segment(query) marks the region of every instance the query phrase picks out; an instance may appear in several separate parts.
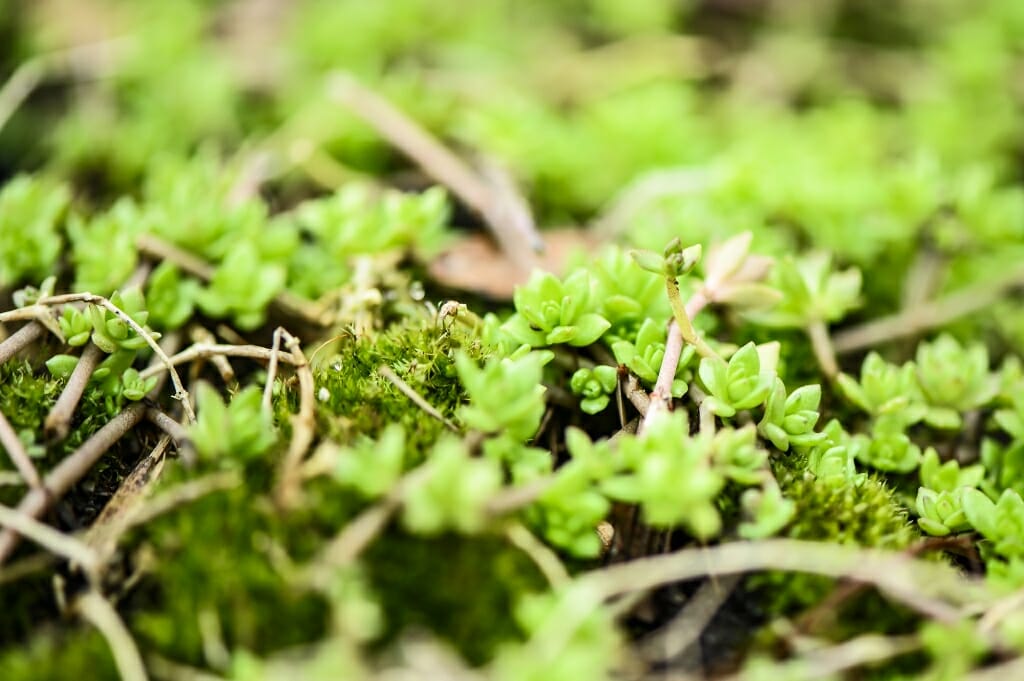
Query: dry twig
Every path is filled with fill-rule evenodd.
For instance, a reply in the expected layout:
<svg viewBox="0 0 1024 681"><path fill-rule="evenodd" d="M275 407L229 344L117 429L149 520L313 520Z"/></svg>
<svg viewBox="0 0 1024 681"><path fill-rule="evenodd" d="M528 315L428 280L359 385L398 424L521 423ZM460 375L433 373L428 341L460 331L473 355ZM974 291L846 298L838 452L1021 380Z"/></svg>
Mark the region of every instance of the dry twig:
<svg viewBox="0 0 1024 681"><path fill-rule="evenodd" d="M103 351L90 341L84 349L63 390L44 421L44 430L55 441L62 441L68 434L75 410L96 368L101 361L104 355Z"/></svg>

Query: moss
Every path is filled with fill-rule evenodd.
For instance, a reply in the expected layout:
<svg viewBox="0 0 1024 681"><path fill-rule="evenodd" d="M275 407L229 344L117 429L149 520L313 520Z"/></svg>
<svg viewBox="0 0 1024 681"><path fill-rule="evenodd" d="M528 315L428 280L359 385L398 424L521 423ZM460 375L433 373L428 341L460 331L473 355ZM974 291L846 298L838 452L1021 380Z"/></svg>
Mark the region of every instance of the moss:
<svg viewBox="0 0 1024 681"><path fill-rule="evenodd" d="M482 664L492 656L498 644L521 636L512 615L513 606L520 595L546 587L545 583L530 559L497 537L467 537L456 535L445 535L434 538L414 537L394 532L375 543L366 556L368 575L385 611L386 629L382 642L386 643L405 630L425 629L432 632L455 647L472 664Z"/></svg>
<svg viewBox="0 0 1024 681"><path fill-rule="evenodd" d="M790 538L896 550L906 549L920 534L909 520L907 509L899 503L894 492L880 478L868 477L860 485L831 485L809 476L780 476L784 493L798 504L794 520L784 534ZM748 579L747 587L753 591L767 614L791 616L819 603L833 591L837 582L833 579L812 575L773 572ZM831 633L845 632L903 630L912 620L906 612L870 591L849 600L833 619Z"/></svg>
<svg viewBox="0 0 1024 681"><path fill-rule="evenodd" d="M448 418L454 418L456 408L464 399L464 393L458 381L453 359L456 350L461 348L478 357L481 353L480 346L457 325L450 326L428 320L399 324L373 337L355 338L347 335L339 338L335 356L325 361L315 375L317 393L327 399L318 399L317 412L319 431L329 438L346 444L358 436L376 437L388 423L401 423L405 428L412 452L421 452L436 440L445 426L417 406L390 381L378 373L379 366L387 365L415 391Z"/></svg>
<svg viewBox="0 0 1024 681"><path fill-rule="evenodd" d="M0 654L0 677L6 681L54 681L71 678L89 678L97 681L114 680L120 678L106 642L95 630L83 625L59 629L41 629L24 645L8 649Z"/></svg>

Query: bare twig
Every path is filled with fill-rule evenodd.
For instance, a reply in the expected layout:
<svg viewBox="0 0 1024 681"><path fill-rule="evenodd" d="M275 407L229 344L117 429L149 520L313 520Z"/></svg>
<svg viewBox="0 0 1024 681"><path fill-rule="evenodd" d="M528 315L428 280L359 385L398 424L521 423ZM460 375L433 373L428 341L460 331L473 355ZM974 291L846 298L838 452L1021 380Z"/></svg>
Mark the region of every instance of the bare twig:
<svg viewBox="0 0 1024 681"><path fill-rule="evenodd" d="M262 409L270 415L272 408L273 386L276 379L280 350L281 336L282 328L278 327L273 333L270 360L268 365L266 382L262 398Z"/></svg>
<svg viewBox="0 0 1024 681"><path fill-rule="evenodd" d="M569 582L570 578L566 569L556 554L546 545L542 542L520 522L512 522L505 529L505 534L509 541L529 557L552 586L556 588Z"/></svg>
<svg viewBox="0 0 1024 681"><path fill-rule="evenodd" d="M225 385L229 385L235 380L235 372L227 357L223 355L214 355L209 358L219 373ZM192 329L190 335L191 340L195 343L216 344L216 339L212 332L204 327L196 325Z"/></svg>
<svg viewBox="0 0 1024 681"><path fill-rule="evenodd" d="M17 109L38 85L45 74L44 61L39 57L28 60L20 65L0 89L0 131L2 131L5 125Z"/></svg>
<svg viewBox="0 0 1024 681"><path fill-rule="evenodd" d="M169 372L171 379L176 391L174 398L181 401L188 423L195 422L195 415L190 402L188 394L178 374L170 360L152 335L130 316L105 297L85 292L46 297L41 299L36 304L22 309L27 310L45 310L49 307L78 302L97 305L111 312L127 325L147 343Z"/></svg>
<svg viewBox="0 0 1024 681"><path fill-rule="evenodd" d="M0 505L0 523L7 531L15 531L51 552L80 565L87 574L94 575L99 564L98 556L88 545L37 520L15 509Z"/></svg>
<svg viewBox="0 0 1024 681"><path fill-rule="evenodd" d="M302 350L298 339L282 328L281 334L286 346L290 351L299 381L299 411L292 419L292 434L287 451L282 462L281 473L278 488L278 502L287 507L291 504L297 487L302 483L301 464L314 438L315 432L315 413L314 378L308 362Z"/></svg>
<svg viewBox="0 0 1024 681"><path fill-rule="evenodd" d="M272 358L272 350L261 346L250 345L215 344L199 343L191 346L169 358L171 365L177 366L191 362L195 360L216 356L237 357L267 361ZM140 372L140 377L144 379L157 375L167 370L167 365L156 365ZM294 358L289 355L280 355L279 361L289 364L295 364Z"/></svg>
<svg viewBox="0 0 1024 681"><path fill-rule="evenodd" d="M233 489L242 483L240 474L236 471L222 471L182 483L159 494L142 504L135 507L125 518L125 529L141 525L174 509L213 493Z"/></svg>
<svg viewBox="0 0 1024 681"><path fill-rule="evenodd" d="M164 435L150 452L138 462L131 472L123 481L86 533L84 540L86 544L93 548L101 558L101 564L105 565L113 554L119 539L129 527L128 518L134 512L161 472L165 459L164 454L171 441L170 435Z"/></svg>
<svg viewBox="0 0 1024 681"><path fill-rule="evenodd" d="M19 437L4 414L0 411L0 445L2 445L21 477L31 489L38 489L42 488L42 482L38 473L27 452L24 444Z"/></svg>
<svg viewBox="0 0 1024 681"><path fill-rule="evenodd" d="M191 466L195 464L197 458L190 434L185 427L158 408L152 407L146 410L146 419L173 439L180 455L186 466Z"/></svg>
<svg viewBox="0 0 1024 681"><path fill-rule="evenodd" d="M531 248L541 240L532 226L532 218L528 222L521 219L525 201L518 206L518 210L511 210L507 192L493 186L433 136L380 95L364 86L348 73L336 72L329 77L327 87L329 96L367 122L383 137L419 165L426 174L447 187L470 208L482 216L501 247L515 263L529 270L535 263Z"/></svg>
<svg viewBox="0 0 1024 681"><path fill-rule="evenodd" d="M104 355L103 351L93 343L89 342L84 349L63 390L44 421L44 431L55 441L62 441L68 434L74 412L82 396L91 377Z"/></svg>
<svg viewBox="0 0 1024 681"><path fill-rule="evenodd" d="M642 416L646 416L647 412L650 407L650 397L640 384L636 376L630 371L626 378L626 382L623 389L627 398Z"/></svg>
<svg viewBox="0 0 1024 681"><path fill-rule="evenodd" d="M960 577L955 570L945 565L917 560L900 553L807 541L783 539L729 543L707 548L693 548L619 564L586 575L580 579L590 582L607 597L708 575L722 575L764 570L782 570L811 573L869 583L905 605L928 616L947 622L958 621L962 612L949 603L969 604L991 600L991 596L980 583Z"/></svg>
<svg viewBox="0 0 1024 681"><path fill-rule="evenodd" d="M115 609L108 600L95 590L90 590L75 600L75 608L82 617L96 627L109 645L122 681L146 681L148 677L143 661L132 635Z"/></svg>
<svg viewBox="0 0 1024 681"><path fill-rule="evenodd" d="M914 635L895 636L887 637L868 633L836 645L815 650L779 665L773 669L773 674L778 678L819 679L834 678L843 672L855 668L884 661L919 650L922 644L920 639ZM726 677L726 681L741 681L743 676ZM1012 674L997 678L1015 678Z"/></svg>
<svg viewBox="0 0 1024 681"><path fill-rule="evenodd" d="M458 427L450 420L443 415L424 398L420 395L400 377L388 365L381 365L377 370L379 374L388 380L401 392L426 413L433 418L444 424L446 428L455 433L460 432Z"/></svg>
<svg viewBox="0 0 1024 681"><path fill-rule="evenodd" d="M136 238L136 245L142 253L157 260L170 262L187 273L208 282L213 276L216 268L199 257L151 234L143 234ZM314 326L328 325L331 320L317 303L304 299L285 290L278 293L273 299L273 303L286 312Z"/></svg>
<svg viewBox="0 0 1024 681"><path fill-rule="evenodd" d="M660 412L668 411L671 398L672 384L674 380L685 341L683 333L674 318L669 327L665 349L655 386L650 396L650 403L641 426L641 430ZM709 298L699 291L688 300L682 311L690 321L709 303Z"/></svg>
<svg viewBox="0 0 1024 681"><path fill-rule="evenodd" d="M807 327L806 332L810 340L813 352L817 361L825 376L830 380L835 379L839 372L835 351L826 322L817 319Z"/></svg>
<svg viewBox="0 0 1024 681"><path fill-rule="evenodd" d="M715 614L740 582L741 575L729 575L718 579L710 579L704 582L679 613L666 625L642 641L640 651L644 658L651 662L658 662L672 660L691 649Z"/></svg>
<svg viewBox="0 0 1024 681"><path fill-rule="evenodd" d="M30 321L0 343L0 364L5 363L20 351L40 338L43 334L44 328L38 321Z"/></svg>
<svg viewBox="0 0 1024 681"><path fill-rule="evenodd" d="M978 283L942 297L903 310L893 315L873 320L837 333L834 337L835 351L841 354L857 351L897 339L914 336L930 329L940 327L957 319L986 309L1003 297L1012 289L1024 284L1024 269L1017 268L990 281Z"/></svg>
<svg viewBox="0 0 1024 681"><path fill-rule="evenodd" d="M118 440L141 420L147 407L141 403L133 403L124 409L45 476L42 487L29 491L16 508L20 513L34 518L38 518L88 472L104 453ZM0 534L0 564L4 563L20 541L20 535L6 527Z"/></svg>

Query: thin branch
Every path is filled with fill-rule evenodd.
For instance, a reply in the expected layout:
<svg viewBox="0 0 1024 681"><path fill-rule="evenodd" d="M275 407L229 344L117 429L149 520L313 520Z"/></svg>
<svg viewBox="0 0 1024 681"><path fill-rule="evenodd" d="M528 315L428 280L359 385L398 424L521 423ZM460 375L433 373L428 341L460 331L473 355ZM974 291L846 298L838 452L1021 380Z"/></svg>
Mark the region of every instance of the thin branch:
<svg viewBox="0 0 1024 681"><path fill-rule="evenodd" d="M826 323L821 320L816 320L805 329L811 343L812 349L818 364L825 376L830 380L835 379L839 372L835 349Z"/></svg>
<svg viewBox="0 0 1024 681"><path fill-rule="evenodd" d="M43 59L36 57L21 64L8 79L0 90L0 132L17 109L27 98L43 79L46 70Z"/></svg>
<svg viewBox="0 0 1024 681"><path fill-rule="evenodd" d="M299 380L299 411L292 419L292 434L288 449L282 462L281 475L278 487L278 502L286 507L291 503L295 491L302 481L301 468L302 462L315 437L315 398L314 393L315 381L309 364L302 350L298 339L282 328L281 334L286 346L290 350L295 370Z"/></svg>
<svg viewBox="0 0 1024 681"><path fill-rule="evenodd" d="M23 498L17 508L19 512L33 518L38 518L59 499L90 470L105 452L142 419L146 409L144 404L137 402L125 408L71 454L64 459L45 476L42 487L29 491ZM0 534L0 564L3 564L20 542L20 535L6 527Z"/></svg>
<svg viewBox="0 0 1024 681"><path fill-rule="evenodd" d="M172 355L169 359L171 365L176 366L194 361L219 355L229 357L237 357L268 361L272 358L272 350L261 346L251 345L217 344L197 343L176 354ZM156 365L140 372L140 378L146 379L168 370L167 365ZM281 355L279 361L289 364L294 364L295 360L289 355Z"/></svg>
<svg viewBox="0 0 1024 681"><path fill-rule="evenodd" d="M273 387L276 377L279 359L282 327L278 327L273 333L270 360L268 365L266 382L262 398L262 409L269 414L272 412L272 407Z"/></svg>
<svg viewBox="0 0 1024 681"><path fill-rule="evenodd" d="M20 351L37 340L43 335L44 327L37 321L30 321L0 343L0 364L4 364Z"/></svg>
<svg viewBox="0 0 1024 681"><path fill-rule="evenodd" d="M80 615L100 632L109 645L122 681L147 681L148 677L143 661L136 644L129 630L110 602L95 590L90 590L78 598L75 603L75 608Z"/></svg>
<svg viewBox="0 0 1024 681"><path fill-rule="evenodd" d="M243 482L238 471L222 471L182 483L156 495L145 503L135 507L125 519L125 529L142 525L149 521L185 504L193 502L205 496L216 492L229 490L237 487Z"/></svg>
<svg viewBox="0 0 1024 681"><path fill-rule="evenodd" d="M834 334L834 344L836 352L844 354L876 346L890 341L917 335L927 330L943 326L960 318L986 309L1005 296L1011 289L1024 285L1024 268L1017 268L991 281L978 283L931 301L922 303L889 316L876 319Z"/></svg>
<svg viewBox="0 0 1024 681"><path fill-rule="evenodd" d="M567 584L571 580L568 572L556 554L547 545L542 542L520 522L512 522L505 529L505 535L511 543L525 553L534 563L550 584L554 588Z"/></svg>
<svg viewBox="0 0 1024 681"><path fill-rule="evenodd" d="M140 252L156 260L170 262L185 272L205 281L209 281L214 275L216 268L201 258L152 234L143 234L136 238L136 245ZM323 326L331 324L331 320L321 306L284 290L275 295L271 301L284 311L314 326Z"/></svg>
<svg viewBox="0 0 1024 681"><path fill-rule="evenodd" d="M430 177L449 188L453 194L482 217L501 247L517 265L529 269L536 263L530 247L541 239L535 232L526 234L532 228L532 219L527 223L519 219L515 210L509 210L508 202L501 199L501 191L497 190L436 138L399 110L385 98L361 84L352 76L343 72L335 72L329 77L327 88L330 98L364 120L384 138L415 162Z"/></svg>
<svg viewBox="0 0 1024 681"><path fill-rule="evenodd" d="M105 565L114 553L118 540L129 527L128 518L137 508L146 494L158 478L165 460L164 454L171 441L170 435L164 435L150 452L138 462L121 484L86 533L84 541L102 557L101 563Z"/></svg>
<svg viewBox="0 0 1024 681"><path fill-rule="evenodd" d="M98 557L95 551L83 542L57 530L16 509L0 505L0 524L8 531L15 531L51 552L80 565L89 576L95 575L99 564Z"/></svg>
<svg viewBox="0 0 1024 681"><path fill-rule="evenodd" d="M75 410L96 368L104 356L103 350L90 341L84 349L62 392L46 417L44 424L44 431L55 441L62 441L68 434Z"/></svg>
<svg viewBox="0 0 1024 681"><path fill-rule="evenodd" d="M771 672L775 678L794 678L805 679L832 678L845 671L859 667L884 661L919 650L922 645L920 638L914 635L893 636L889 637L872 634L866 634L836 645L815 650L791 660L777 665ZM743 675L729 676L725 681L742 681ZM999 678L1016 678L1010 674Z"/></svg>
<svg viewBox="0 0 1024 681"><path fill-rule="evenodd" d="M424 398L415 391L411 386L395 373L393 369L386 365L381 365L377 370L379 374L388 380L402 393L427 414L440 422L451 431L455 433L460 433L459 428L450 420L442 414Z"/></svg>
<svg viewBox="0 0 1024 681"><path fill-rule="evenodd" d="M651 393L649 407L645 413L641 428L649 424L658 413L668 411L672 397L671 392L682 351L685 338L677 320L684 317L687 325L710 301L702 291L697 291L681 310L675 310L678 306L670 294L670 299L673 303L674 318L670 324L663 357L654 389ZM678 284L675 284L675 292L678 299ZM668 283L668 291L672 293L672 284ZM691 323L689 329L696 335Z"/></svg>
<svg viewBox="0 0 1024 681"><path fill-rule="evenodd" d="M784 539L735 542L704 548L692 548L615 565L580 577L608 597L708 575L724 575L766 570L780 570L810 573L870 583L896 600L930 617L948 622L958 621L962 613L949 602L964 604L987 600L992 597L981 584L961 577L953 569L941 564L912 559L900 553L807 541Z"/></svg>
<svg viewBox="0 0 1024 681"><path fill-rule="evenodd" d="M22 309L27 310L34 308L45 308L69 303L80 302L97 305L111 312L127 325L146 342L170 373L171 380L176 392L174 398L181 401L188 423L195 423L195 415L190 402L188 393L185 389L180 377L166 354L152 335L130 316L105 297L85 292L53 296L40 299L36 304Z"/></svg>
<svg viewBox="0 0 1024 681"><path fill-rule="evenodd" d="M0 411L0 442L20 475L30 489L41 489L42 482L38 472L30 458L23 443L4 414Z"/></svg>
<svg viewBox="0 0 1024 681"><path fill-rule="evenodd" d="M220 374L221 378L225 385L229 385L235 380L235 372L227 357L223 355L213 355L210 359ZM201 343L216 344L216 339L214 334L204 327L196 325L192 329L190 335L191 340L195 343Z"/></svg>
<svg viewBox="0 0 1024 681"><path fill-rule="evenodd" d="M735 589L741 580L741 575L729 575L718 579L710 579L704 582L679 613L666 625L642 641L640 647L641 654L648 662L660 662L672 660L687 652L698 640L710 621Z"/></svg>
<svg viewBox="0 0 1024 681"><path fill-rule="evenodd" d="M189 431L177 421L158 408L152 407L146 410L146 419L156 426L168 436L173 439L181 457L187 466L193 466L196 462L196 454Z"/></svg>

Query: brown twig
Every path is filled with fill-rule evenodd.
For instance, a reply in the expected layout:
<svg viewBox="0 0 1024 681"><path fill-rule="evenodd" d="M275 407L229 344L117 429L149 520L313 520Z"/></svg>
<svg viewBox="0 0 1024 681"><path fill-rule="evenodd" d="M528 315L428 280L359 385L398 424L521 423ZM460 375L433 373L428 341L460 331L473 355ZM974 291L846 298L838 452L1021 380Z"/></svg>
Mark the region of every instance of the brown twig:
<svg viewBox="0 0 1024 681"><path fill-rule="evenodd" d="M277 500L282 506L287 507L292 503L296 491L302 480L301 468L302 462L313 441L315 433L315 413L314 378L308 362L302 350L298 339L282 328L281 334L286 346L290 349L299 383L299 411L292 419L293 430L288 449L282 461Z"/></svg>
<svg viewBox="0 0 1024 681"><path fill-rule="evenodd" d="M229 385L235 380L235 374L234 370L226 356L217 354L210 357L210 360L218 371L225 385ZM204 327L196 325L191 330L190 337L193 342L199 344L216 344L216 339L213 333Z"/></svg>
<svg viewBox="0 0 1024 681"><path fill-rule="evenodd" d="M143 234L136 238L136 245L142 253L156 260L170 262L185 272L205 281L209 281L214 275L216 268L201 258L152 234ZM318 304L295 295L286 290L275 295L271 301L282 310L314 326L325 326L331 323L330 319Z"/></svg>
<svg viewBox="0 0 1024 681"><path fill-rule="evenodd" d="M91 589L76 599L73 608L99 631L109 646L122 681L147 681L148 677L143 661L136 644L129 630L111 603L96 590Z"/></svg>
<svg viewBox="0 0 1024 681"><path fill-rule="evenodd" d="M520 218L525 202L521 202L519 210L511 209L505 193L488 182L432 135L398 109L385 98L361 84L352 76L343 72L335 72L328 78L327 89L330 97L365 121L383 137L415 162L430 177L449 188L454 195L483 218L500 246L516 264L530 270L535 263L531 247L540 241L540 237L532 227L532 218L527 222Z"/></svg>
<svg viewBox="0 0 1024 681"><path fill-rule="evenodd" d="M836 333L833 340L836 352L844 354L876 346L890 341L917 335L927 330L943 326L959 318L984 310L992 305L1014 288L1024 285L1024 268L1017 268L991 281L975 284L945 296L922 303L889 316L876 319Z"/></svg>
<svg viewBox="0 0 1024 681"><path fill-rule="evenodd" d="M955 570L945 565L916 560L901 553L789 539L773 539L728 543L706 548L690 548L663 555L643 558L590 573L582 577L608 597L640 589L647 589L708 575L722 575L764 570L780 570L811 573L869 583L911 608L933 618L948 622L957 621L962 613L949 603L964 604L988 600L991 596L980 583L960 577Z"/></svg>
<svg viewBox="0 0 1024 681"><path fill-rule="evenodd" d="M276 379L280 352L281 336L282 328L278 326L273 333L270 360L268 365L266 382L262 398L262 409L270 415L272 408L273 386Z"/></svg>
<svg viewBox="0 0 1024 681"><path fill-rule="evenodd" d="M57 530L18 510L0 504L0 524L8 531L17 532L56 555L78 564L91 577L95 576L99 563L97 554L88 546L79 540Z"/></svg>
<svg viewBox="0 0 1024 681"><path fill-rule="evenodd" d="M815 320L805 329L811 344L813 353L824 375L830 380L835 379L839 372L835 349L826 322L819 320Z"/></svg>
<svg viewBox="0 0 1024 681"><path fill-rule="evenodd" d="M197 359L209 358L215 356L236 357L268 361L272 358L272 351L266 347L251 345L215 344L197 343L174 355L169 358L171 365L177 366L191 362ZM143 379L158 375L168 369L165 365L159 364L141 371L139 376ZM294 364L294 359L289 355L280 355L279 361L289 364Z"/></svg>
<svg viewBox="0 0 1024 681"><path fill-rule="evenodd" d="M75 410L96 368L104 356L103 350L90 341L84 349L73 371L60 395L48 414L44 422L44 430L53 441L58 442L63 440L68 434Z"/></svg>
<svg viewBox="0 0 1024 681"><path fill-rule="evenodd" d="M109 311L128 326L147 343L169 372L171 379L176 391L174 398L181 402L188 422L195 422L195 415L190 402L188 394L174 366L164 351L156 341L152 335L130 316L105 297L84 292L47 297L39 300L36 304L22 309L27 311L34 310L37 314L41 311L47 311L51 307L71 303L79 302L96 305Z"/></svg>
<svg viewBox="0 0 1024 681"><path fill-rule="evenodd" d="M674 318L669 327L665 350L654 389L650 395L650 404L645 414L641 426L641 430L660 412L668 411L672 396L672 384L674 380L685 341L681 330ZM703 292L698 291L685 303L685 314L691 320L709 303L709 299Z"/></svg>
<svg viewBox="0 0 1024 681"><path fill-rule="evenodd" d="M63 460L45 476L42 487L29 491L22 499L17 508L18 512L37 519L86 474L105 452L143 418L146 408L143 403L133 403L119 413L77 449ZM0 564L3 564L20 542L20 535L8 528L0 532Z"/></svg>
<svg viewBox="0 0 1024 681"><path fill-rule="evenodd" d="M453 433L460 433L459 428L450 420L442 414L424 398L420 395L400 377L388 365L382 365L377 369L378 373L389 381L402 393L427 414L440 422Z"/></svg>
<svg viewBox="0 0 1024 681"><path fill-rule="evenodd" d="M176 446L183 460L187 466L195 465L196 455L188 430L180 423L158 408L151 407L146 410L145 418L174 440Z"/></svg>
<svg viewBox="0 0 1024 681"><path fill-rule="evenodd" d="M0 443L6 451L19 474L30 489L41 489L42 483L39 474L29 456L23 443L4 414L0 411Z"/></svg>
<svg viewBox="0 0 1024 681"><path fill-rule="evenodd" d="M44 327L37 321L30 321L0 343L0 364L4 364L20 351L37 340L43 335Z"/></svg>
<svg viewBox="0 0 1024 681"><path fill-rule="evenodd" d="M779 665L772 670L776 678L833 678L845 671L867 665L881 662L916 651L921 648L922 642L917 635L907 635L887 637L875 634L865 634L839 644L814 650ZM742 681L743 675L728 676L724 681ZM1016 678L1013 676L1004 676L999 678Z"/></svg>

